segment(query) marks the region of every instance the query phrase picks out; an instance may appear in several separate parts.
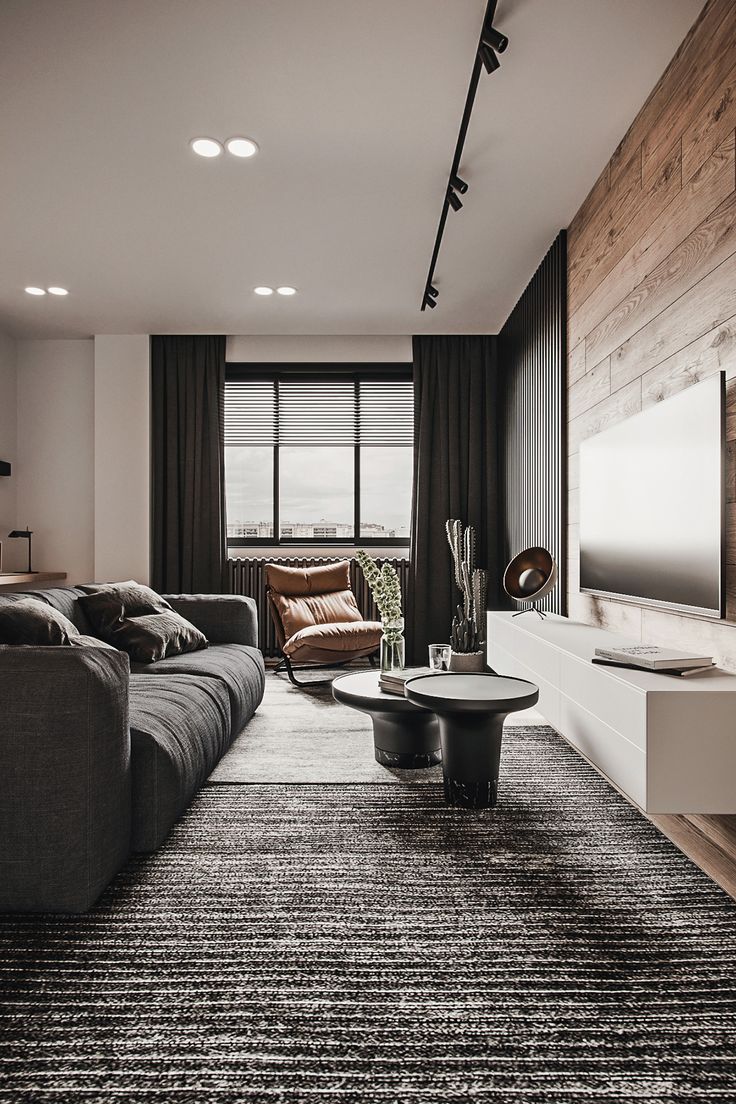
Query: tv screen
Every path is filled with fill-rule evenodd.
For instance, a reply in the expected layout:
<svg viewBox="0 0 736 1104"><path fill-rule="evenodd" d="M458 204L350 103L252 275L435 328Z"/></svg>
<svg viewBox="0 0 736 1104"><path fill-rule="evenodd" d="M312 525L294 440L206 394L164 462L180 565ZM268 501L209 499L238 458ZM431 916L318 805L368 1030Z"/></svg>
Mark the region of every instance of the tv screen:
<svg viewBox="0 0 736 1104"><path fill-rule="evenodd" d="M724 612L725 378L722 372L711 377L582 442L580 449L580 587L586 592L710 616L724 616Z"/></svg>

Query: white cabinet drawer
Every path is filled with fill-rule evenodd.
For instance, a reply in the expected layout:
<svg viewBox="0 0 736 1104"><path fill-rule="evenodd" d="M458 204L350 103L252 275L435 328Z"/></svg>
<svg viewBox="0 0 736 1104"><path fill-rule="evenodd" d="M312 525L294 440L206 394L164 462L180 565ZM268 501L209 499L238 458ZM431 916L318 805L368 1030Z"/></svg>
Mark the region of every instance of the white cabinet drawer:
<svg viewBox="0 0 736 1104"><path fill-rule="evenodd" d="M606 724L642 750L646 752L646 733L647 715L646 694L637 688L620 681L608 671L598 668L594 664L561 653L560 672L560 692L596 716L605 718Z"/></svg>
<svg viewBox="0 0 736 1104"><path fill-rule="evenodd" d="M559 650L513 624L490 619L488 626L488 638L489 648L497 645L507 653L517 657L524 666L533 671L541 678L558 686L560 654Z"/></svg>
<svg viewBox="0 0 736 1104"><path fill-rule="evenodd" d="M535 707L554 727L558 727L560 694L558 684L550 682L540 676L537 672L530 669L516 657L507 652L498 645L490 645L488 651L488 661L493 670L500 675L512 676L528 680L537 686L539 690L539 701Z"/></svg>
<svg viewBox="0 0 736 1104"><path fill-rule="evenodd" d="M646 756L643 751L580 705L563 696L560 699L560 730L565 737L588 758L624 792L642 808L646 810Z"/></svg>

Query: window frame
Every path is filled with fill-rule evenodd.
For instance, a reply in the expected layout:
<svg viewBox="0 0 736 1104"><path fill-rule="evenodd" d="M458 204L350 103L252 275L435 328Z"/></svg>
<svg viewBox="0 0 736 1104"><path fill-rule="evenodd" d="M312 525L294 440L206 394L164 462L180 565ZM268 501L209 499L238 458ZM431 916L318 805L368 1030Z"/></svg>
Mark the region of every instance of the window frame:
<svg viewBox="0 0 736 1104"><path fill-rule="evenodd" d="M297 377L301 380L323 381L334 378L348 379L356 383L363 381L411 381L413 376L411 363L333 363L329 364L289 363L269 364L227 363L226 368L226 384L232 381L277 382ZM282 446L278 442L273 446L273 537L226 537L226 548L290 547L301 546L318 548L338 547L409 548L410 537L382 538L360 536L360 495L361 483L360 444L354 444L354 504L353 537L318 538L284 537L280 536L279 465L279 451Z"/></svg>

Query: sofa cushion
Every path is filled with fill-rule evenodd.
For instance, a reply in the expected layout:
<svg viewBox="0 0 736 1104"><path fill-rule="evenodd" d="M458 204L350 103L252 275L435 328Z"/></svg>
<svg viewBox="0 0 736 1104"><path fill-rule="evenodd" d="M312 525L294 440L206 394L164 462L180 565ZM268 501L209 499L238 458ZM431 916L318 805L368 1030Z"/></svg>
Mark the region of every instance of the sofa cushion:
<svg viewBox="0 0 736 1104"><path fill-rule="evenodd" d="M358 621L354 622L310 626L302 629L287 641L283 650L290 659L300 662L324 662L332 658L339 662L350 656L369 654L379 646L382 634L381 623Z"/></svg>
<svg viewBox="0 0 736 1104"><path fill-rule="evenodd" d="M149 588L131 581L85 589L92 592L83 595L79 601L96 634L108 643L127 652L136 663L150 663L168 656L176 655L208 647L206 637L193 625L174 611L164 599Z"/></svg>
<svg viewBox="0 0 736 1104"><path fill-rule="evenodd" d="M78 635L75 625L60 612L44 602L28 597L15 601L0 598L0 645L29 645L40 646L69 645L70 639Z"/></svg>
<svg viewBox="0 0 736 1104"><path fill-rule="evenodd" d="M4 599L17 598L32 598L49 605L60 612L72 622L81 634L91 634L91 626L78 600L81 595L85 593L81 587L54 587L22 593L4 595Z"/></svg>
<svg viewBox="0 0 736 1104"><path fill-rule="evenodd" d="M263 698L265 682L265 667L262 654L257 648L235 644L219 644L210 646L207 650L161 660L152 665L132 665L133 671L154 676L183 675L198 676L204 679L216 679L224 685L229 695L233 736L237 735L253 714Z"/></svg>
<svg viewBox="0 0 736 1104"><path fill-rule="evenodd" d="M195 679L182 675L132 675L130 681L130 715L132 786L132 848L137 851L152 851L161 844L171 827L187 807L193 795L206 779L231 742L231 721L229 699L224 683L214 678Z"/></svg>

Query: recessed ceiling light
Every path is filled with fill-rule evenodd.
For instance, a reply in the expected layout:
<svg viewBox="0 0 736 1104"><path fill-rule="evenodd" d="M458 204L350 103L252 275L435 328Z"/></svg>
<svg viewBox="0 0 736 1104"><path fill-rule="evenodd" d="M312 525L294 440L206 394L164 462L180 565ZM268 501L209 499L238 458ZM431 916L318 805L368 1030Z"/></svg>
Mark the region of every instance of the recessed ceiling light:
<svg viewBox="0 0 736 1104"><path fill-rule="evenodd" d="M46 294L45 290L42 288L30 286L25 288L26 293L37 296L42 296Z"/></svg>
<svg viewBox="0 0 736 1104"><path fill-rule="evenodd" d="M254 288L254 293L261 296L269 296L273 294L273 288L266 286L259 286Z"/></svg>
<svg viewBox="0 0 736 1104"><path fill-rule="evenodd" d="M200 156L207 158L213 158L219 156L222 152L222 146L220 142L211 138L203 137L190 140L190 146L194 152Z"/></svg>
<svg viewBox="0 0 736 1104"><path fill-rule="evenodd" d="M297 290L295 287L289 286L281 286L277 288L277 294L284 296L291 296L296 294Z"/></svg>
<svg viewBox="0 0 736 1104"><path fill-rule="evenodd" d="M51 286L47 289L49 293L58 296L65 296L69 294L68 290L65 288L57 286Z"/></svg>
<svg viewBox="0 0 736 1104"><path fill-rule="evenodd" d="M255 155L258 151L258 146L252 139L245 137L234 137L227 140L225 144L227 151L234 156L241 158L249 158Z"/></svg>

